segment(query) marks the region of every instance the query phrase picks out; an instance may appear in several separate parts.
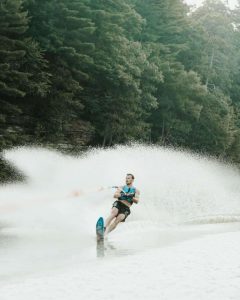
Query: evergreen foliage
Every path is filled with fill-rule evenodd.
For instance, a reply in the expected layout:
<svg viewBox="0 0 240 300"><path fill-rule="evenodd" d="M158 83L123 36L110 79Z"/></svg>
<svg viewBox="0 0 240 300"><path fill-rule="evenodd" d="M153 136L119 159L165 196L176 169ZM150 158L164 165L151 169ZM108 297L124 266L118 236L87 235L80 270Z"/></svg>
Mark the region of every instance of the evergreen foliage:
<svg viewBox="0 0 240 300"><path fill-rule="evenodd" d="M119 143L125 143L132 140L184 147L240 163L240 79L240 11L239 6L231 10L219 0L206 0L202 6L192 12L181 0L7 0L0 0L0 149L4 149L22 144L47 144L68 148L77 148L90 145L110 146ZM2 179L7 173L5 165L1 173Z"/></svg>

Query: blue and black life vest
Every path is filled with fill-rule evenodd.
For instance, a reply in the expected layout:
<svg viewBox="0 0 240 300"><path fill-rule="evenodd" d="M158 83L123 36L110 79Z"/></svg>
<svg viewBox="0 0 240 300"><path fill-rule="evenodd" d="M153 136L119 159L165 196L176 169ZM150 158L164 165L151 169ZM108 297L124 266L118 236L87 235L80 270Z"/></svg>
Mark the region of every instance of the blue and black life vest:
<svg viewBox="0 0 240 300"><path fill-rule="evenodd" d="M121 196L117 199L120 200L125 200L132 204L133 202L133 197L135 196L136 188L134 187L128 187L126 184L122 189L121 194L120 192ZM126 193L129 195L124 195L124 193Z"/></svg>

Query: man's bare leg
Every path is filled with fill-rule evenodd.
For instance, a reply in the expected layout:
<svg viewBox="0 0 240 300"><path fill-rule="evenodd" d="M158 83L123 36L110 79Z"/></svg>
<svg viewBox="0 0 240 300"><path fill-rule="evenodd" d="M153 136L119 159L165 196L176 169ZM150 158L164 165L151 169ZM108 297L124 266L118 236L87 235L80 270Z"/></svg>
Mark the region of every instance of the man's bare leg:
<svg viewBox="0 0 240 300"><path fill-rule="evenodd" d="M105 222L106 232L107 230L107 229L111 223L113 219L117 216L118 212L118 209L115 207L113 207L110 215L106 220Z"/></svg>
<svg viewBox="0 0 240 300"><path fill-rule="evenodd" d="M114 221L114 223L113 221L107 229L106 228L106 233L108 233L115 229L120 222L125 219L125 215L123 214L119 214Z"/></svg>

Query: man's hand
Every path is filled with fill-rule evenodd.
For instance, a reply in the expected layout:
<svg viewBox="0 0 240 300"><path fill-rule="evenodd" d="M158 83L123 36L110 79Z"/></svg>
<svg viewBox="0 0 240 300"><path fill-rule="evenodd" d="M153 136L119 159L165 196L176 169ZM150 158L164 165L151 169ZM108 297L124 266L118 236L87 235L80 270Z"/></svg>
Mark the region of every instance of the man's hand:
<svg viewBox="0 0 240 300"><path fill-rule="evenodd" d="M113 197L116 198L122 197L121 196L122 187L118 187L116 191L117 192L115 192Z"/></svg>
<svg viewBox="0 0 240 300"><path fill-rule="evenodd" d="M133 198L135 193L123 193L124 196L131 197Z"/></svg>
<svg viewBox="0 0 240 300"><path fill-rule="evenodd" d="M133 200L133 201L136 205L139 201L140 192L137 188L136 191L135 195L132 200Z"/></svg>

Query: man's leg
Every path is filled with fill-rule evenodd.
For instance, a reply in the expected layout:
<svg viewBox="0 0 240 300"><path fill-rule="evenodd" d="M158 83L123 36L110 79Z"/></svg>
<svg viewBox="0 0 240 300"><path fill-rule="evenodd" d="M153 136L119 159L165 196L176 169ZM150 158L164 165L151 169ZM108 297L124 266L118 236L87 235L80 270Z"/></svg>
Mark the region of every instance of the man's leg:
<svg viewBox="0 0 240 300"><path fill-rule="evenodd" d="M106 219L105 224L106 230L107 228L115 217L117 216L118 212L118 208L114 207L113 206L110 216Z"/></svg>
<svg viewBox="0 0 240 300"><path fill-rule="evenodd" d="M123 221L125 218L126 217L125 214L119 214L114 221L109 227L107 233L108 233L115 229L119 223Z"/></svg>

